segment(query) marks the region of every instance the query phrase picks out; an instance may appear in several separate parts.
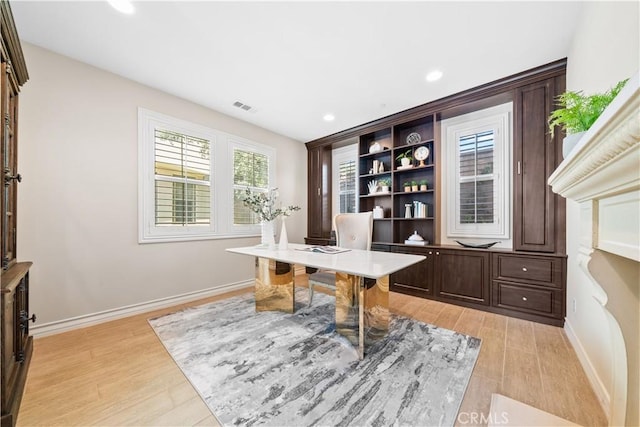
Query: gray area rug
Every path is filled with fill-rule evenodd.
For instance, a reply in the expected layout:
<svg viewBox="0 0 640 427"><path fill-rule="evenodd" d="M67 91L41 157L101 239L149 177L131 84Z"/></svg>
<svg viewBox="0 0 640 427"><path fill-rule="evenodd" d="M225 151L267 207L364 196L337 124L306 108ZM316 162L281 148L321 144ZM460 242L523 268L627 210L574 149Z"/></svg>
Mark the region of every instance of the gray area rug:
<svg viewBox="0 0 640 427"><path fill-rule="evenodd" d="M320 293L314 295L314 306L306 307L306 291L296 290L297 305L295 314L275 312L255 312L253 295L246 295L187 309L148 320L165 347L222 425L319 426L422 426L453 425L480 349L479 339L392 314L389 334L386 338L367 348L364 360L360 361L351 345L334 331L334 298Z"/></svg>

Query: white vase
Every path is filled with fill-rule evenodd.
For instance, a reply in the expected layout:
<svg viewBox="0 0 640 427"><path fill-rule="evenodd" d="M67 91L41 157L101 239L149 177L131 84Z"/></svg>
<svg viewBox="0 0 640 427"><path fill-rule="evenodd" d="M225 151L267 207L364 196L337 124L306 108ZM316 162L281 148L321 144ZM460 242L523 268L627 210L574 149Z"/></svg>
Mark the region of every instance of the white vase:
<svg viewBox="0 0 640 427"><path fill-rule="evenodd" d="M563 140L563 158L567 158L570 153L573 149L578 143L582 137L587 131L567 135Z"/></svg>
<svg viewBox="0 0 640 427"><path fill-rule="evenodd" d="M272 221L263 221L261 224L261 245L270 249L275 249L274 225Z"/></svg>
<svg viewBox="0 0 640 427"><path fill-rule="evenodd" d="M281 250L287 250L288 248L288 238L286 228L286 224L285 217L282 217L281 222L281 228L279 242L278 248Z"/></svg>

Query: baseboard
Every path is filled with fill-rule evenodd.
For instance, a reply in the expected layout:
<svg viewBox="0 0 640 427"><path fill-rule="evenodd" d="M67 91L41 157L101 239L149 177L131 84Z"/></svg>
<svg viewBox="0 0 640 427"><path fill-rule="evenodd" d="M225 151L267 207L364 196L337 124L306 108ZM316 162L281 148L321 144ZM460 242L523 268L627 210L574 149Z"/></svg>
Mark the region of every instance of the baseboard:
<svg viewBox="0 0 640 427"><path fill-rule="evenodd" d="M172 306L213 296L254 285L254 279L218 286L207 289L174 296L100 312L57 321L34 326L30 328L31 335L35 338L56 334L90 326L158 309Z"/></svg>
<svg viewBox="0 0 640 427"><path fill-rule="evenodd" d="M575 351L580 362L597 397L608 420L610 419L610 396L605 386L598 375L585 350L582 344L571 325L568 318L566 318L564 328L566 334Z"/></svg>

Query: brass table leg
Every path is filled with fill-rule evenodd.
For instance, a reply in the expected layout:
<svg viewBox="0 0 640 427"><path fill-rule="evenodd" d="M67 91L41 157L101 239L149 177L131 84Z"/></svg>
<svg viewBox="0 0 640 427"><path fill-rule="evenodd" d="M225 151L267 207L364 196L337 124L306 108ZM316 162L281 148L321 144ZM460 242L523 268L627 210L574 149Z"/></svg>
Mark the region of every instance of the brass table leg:
<svg viewBox="0 0 640 427"><path fill-rule="evenodd" d="M255 302L256 306L256 311L281 311L293 314L295 305L294 265L265 258L256 258Z"/></svg>
<svg viewBox="0 0 640 427"><path fill-rule="evenodd" d="M385 276L378 279L370 279L359 276L343 273L336 273L336 331L348 339L357 348L360 359L364 358L364 347L382 338L387 334L389 326L389 277Z"/></svg>

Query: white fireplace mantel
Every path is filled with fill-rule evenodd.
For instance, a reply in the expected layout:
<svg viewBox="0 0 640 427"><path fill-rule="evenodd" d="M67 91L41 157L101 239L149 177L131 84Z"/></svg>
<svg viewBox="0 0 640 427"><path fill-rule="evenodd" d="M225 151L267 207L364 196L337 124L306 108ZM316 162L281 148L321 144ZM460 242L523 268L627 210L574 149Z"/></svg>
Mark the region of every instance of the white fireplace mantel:
<svg viewBox="0 0 640 427"><path fill-rule="evenodd" d="M640 352L638 348L640 302L639 298L640 242L640 72L630 79L623 89L548 180L554 192L580 204L580 247L577 254L569 254L569 262L577 263L595 287L594 297L600 303L608 320L613 354L613 381L608 411L610 425L638 425L640 417L638 406L639 394ZM597 273L609 267L609 276ZM567 218L573 222L579 218Z"/></svg>

